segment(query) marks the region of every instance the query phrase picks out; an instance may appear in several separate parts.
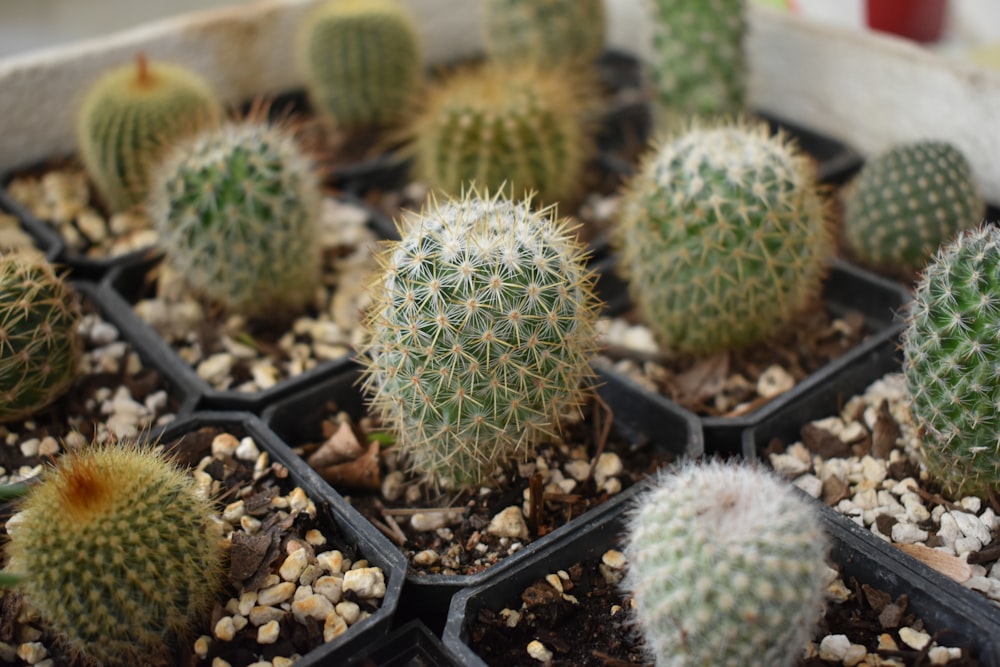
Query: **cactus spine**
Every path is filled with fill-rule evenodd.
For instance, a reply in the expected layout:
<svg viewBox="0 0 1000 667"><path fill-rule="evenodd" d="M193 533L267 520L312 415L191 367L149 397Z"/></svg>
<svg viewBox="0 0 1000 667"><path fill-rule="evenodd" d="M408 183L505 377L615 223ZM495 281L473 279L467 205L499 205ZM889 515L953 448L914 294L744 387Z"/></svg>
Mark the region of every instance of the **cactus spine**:
<svg viewBox="0 0 1000 667"><path fill-rule="evenodd" d="M65 393L77 376L82 350L82 342L78 332L81 315L76 296L71 288L42 256L27 251L7 254L0 253L0 423L24 418L46 407Z"/></svg>
<svg viewBox="0 0 1000 667"><path fill-rule="evenodd" d="M834 238L827 203L816 182L814 166L786 135L771 136L765 123L740 123L694 128L668 138L648 153L624 195L617 239L622 251L621 268L628 279L631 297L662 346L680 354L705 355L763 341L816 300L826 273L826 261L834 251Z"/></svg>
<svg viewBox="0 0 1000 667"><path fill-rule="evenodd" d="M302 47L299 58L309 94L316 108L338 124L347 126L388 124L395 121L408 109L422 78L422 54L416 27L411 17L396 0L329 0L313 10L302 26L299 40Z"/></svg>
<svg viewBox="0 0 1000 667"><path fill-rule="evenodd" d="M102 665L151 664L151 657L167 657L178 641L188 637L193 624L209 609L222 578L222 538L209 500L198 493L192 478L159 455L136 444L90 446L63 455L28 492L15 519L8 523L9 534L7 571L24 576L17 585L31 606L64 637L73 652Z"/></svg>
<svg viewBox="0 0 1000 667"><path fill-rule="evenodd" d="M143 202L147 191L148 169L163 149L180 137L214 121L220 115L220 106L207 84L196 74L180 66L164 63L149 63L141 54L135 64L120 67L107 72L88 89L77 116L76 134L81 160L112 211L118 211Z"/></svg>
<svg viewBox="0 0 1000 667"><path fill-rule="evenodd" d="M312 162L302 154L293 135L285 128L255 121L230 123L203 132L178 144L156 171L150 199L150 213L170 262L196 292L232 310L252 316L292 314L311 301L320 277L320 245L318 241L318 220L321 203L320 185Z"/></svg>
<svg viewBox="0 0 1000 667"><path fill-rule="evenodd" d="M877 156L863 167L845 201L844 229L847 245L860 261L880 267L913 270L922 268L940 246L960 231L980 224L986 208L968 161L957 148L947 142L926 141L895 146Z"/></svg>
<svg viewBox="0 0 1000 667"><path fill-rule="evenodd" d="M724 667L779 667L797 664L820 616L826 587L826 540L815 508L788 483L760 467L715 461L707 464L692 463L659 475L653 488L641 497L630 520L626 554L629 566L623 585L634 594L636 621L657 667L691 667L713 665Z"/></svg>
<svg viewBox="0 0 1000 667"><path fill-rule="evenodd" d="M592 276L585 266L585 253L565 220L558 219L551 208L532 212L528 200L515 202L470 191L460 199L432 200L420 214L401 230L402 240L390 244L381 256L381 270L374 287L368 321L369 337L362 349L366 386L373 411L399 434L399 444L416 472L449 488L487 484L496 466L530 450L542 437L558 430L560 413L579 406L588 394L587 380L593 375L589 362L596 348L595 322L597 307Z"/></svg>
<svg viewBox="0 0 1000 667"><path fill-rule="evenodd" d="M976 495L985 498L990 490L1000 489L1000 460L996 446L1000 415L1000 312L1000 230L988 225L960 233L956 240L944 246L924 271L917 285L903 339L904 362L903 370L912 399L911 410L917 424L922 430L922 455L929 474L941 484L949 496Z"/></svg>
<svg viewBox="0 0 1000 667"><path fill-rule="evenodd" d="M604 0L487 0L483 9L486 52L493 59L506 62L526 60L543 67L579 62L586 64L599 56L604 48L606 28L606 15Z"/></svg>

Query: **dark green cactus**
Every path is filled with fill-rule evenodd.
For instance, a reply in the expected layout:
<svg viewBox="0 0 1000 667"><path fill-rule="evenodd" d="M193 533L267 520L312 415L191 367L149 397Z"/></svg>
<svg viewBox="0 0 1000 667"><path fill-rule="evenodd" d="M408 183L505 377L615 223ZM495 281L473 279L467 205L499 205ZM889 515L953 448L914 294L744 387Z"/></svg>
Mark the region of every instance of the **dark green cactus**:
<svg viewBox="0 0 1000 667"><path fill-rule="evenodd" d="M606 30L606 14L604 0L487 0L483 7L486 52L492 59L506 62L526 60L545 67L579 62L585 64L597 58L604 50Z"/></svg>

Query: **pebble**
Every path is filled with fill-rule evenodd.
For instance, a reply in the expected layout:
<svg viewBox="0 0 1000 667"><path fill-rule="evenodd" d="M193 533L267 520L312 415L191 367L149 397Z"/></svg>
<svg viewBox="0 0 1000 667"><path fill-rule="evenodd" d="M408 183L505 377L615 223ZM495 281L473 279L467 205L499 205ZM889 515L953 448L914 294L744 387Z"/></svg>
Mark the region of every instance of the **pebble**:
<svg viewBox="0 0 1000 667"><path fill-rule="evenodd" d="M898 633L901 641L909 647L915 650L922 650L931 640L930 634L908 627L901 627Z"/></svg>
<svg viewBox="0 0 1000 667"><path fill-rule="evenodd" d="M284 582L258 591L258 604L266 606L276 605L291 599L296 589L296 584L289 582Z"/></svg>
<svg viewBox="0 0 1000 667"><path fill-rule="evenodd" d="M379 567L364 567L363 568L353 569L344 574L343 585L343 590L352 592L360 598L367 599L384 597L386 590L383 572Z"/></svg>
<svg viewBox="0 0 1000 667"><path fill-rule="evenodd" d="M257 641L259 644L266 645L272 644L276 642L280 633L280 626L277 620L272 620L258 627L257 636Z"/></svg>
<svg viewBox="0 0 1000 667"><path fill-rule="evenodd" d="M410 524L413 529L420 532L433 531L444 527L457 520L458 515L454 512L442 511L435 511L433 512L421 512L413 514L410 518Z"/></svg>
<svg viewBox="0 0 1000 667"><path fill-rule="evenodd" d="M541 642L537 640L533 640L527 645L526 649L529 656L535 660L543 663L544 664L548 664L552 662L554 656L551 650L550 650Z"/></svg>
<svg viewBox="0 0 1000 667"><path fill-rule="evenodd" d="M846 635L838 634L836 635L827 635L821 641L819 647L819 657L823 660L835 662L842 662L851 646L851 642Z"/></svg>
<svg viewBox="0 0 1000 667"><path fill-rule="evenodd" d="M492 517L489 524L486 529L487 533L500 537L505 537L524 540L529 537L529 531L521 509L517 506L509 506Z"/></svg>

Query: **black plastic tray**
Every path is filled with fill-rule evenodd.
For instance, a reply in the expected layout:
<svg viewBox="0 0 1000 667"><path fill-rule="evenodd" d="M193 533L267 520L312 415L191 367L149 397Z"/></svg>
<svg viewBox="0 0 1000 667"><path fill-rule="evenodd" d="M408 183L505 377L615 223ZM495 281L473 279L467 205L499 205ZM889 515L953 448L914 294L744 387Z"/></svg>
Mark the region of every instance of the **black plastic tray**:
<svg viewBox="0 0 1000 667"><path fill-rule="evenodd" d="M344 663L344 667L461 667L461 663L455 662L450 654L446 652L439 637L431 632L421 620L413 620L403 624L391 632L384 640L353 656Z"/></svg>

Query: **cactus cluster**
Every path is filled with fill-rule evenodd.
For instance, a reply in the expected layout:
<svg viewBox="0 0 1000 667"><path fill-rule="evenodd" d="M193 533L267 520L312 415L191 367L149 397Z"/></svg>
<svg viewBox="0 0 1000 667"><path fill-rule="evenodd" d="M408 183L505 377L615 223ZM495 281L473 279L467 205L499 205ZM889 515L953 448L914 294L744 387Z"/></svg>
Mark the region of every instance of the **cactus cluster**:
<svg viewBox="0 0 1000 667"><path fill-rule="evenodd" d="M844 235L847 246L858 260L880 268L910 270L921 269L941 245L960 231L979 225L985 212L985 205L968 162L960 150L945 141L924 141L894 146L867 162L858 175L845 200Z"/></svg>
<svg viewBox="0 0 1000 667"><path fill-rule="evenodd" d="M81 314L75 293L62 277L58 276L43 256L30 252L0 253L0 423L24 418L46 407L66 392L77 376L82 350L82 342L78 330Z"/></svg>
<svg viewBox="0 0 1000 667"><path fill-rule="evenodd" d="M148 62L142 54L135 63L110 70L88 88L77 115L76 138L81 160L108 206L116 212L144 202L147 193L149 169L163 150L180 137L216 120L221 112L219 103L208 85L194 72L173 64Z"/></svg>
<svg viewBox="0 0 1000 667"><path fill-rule="evenodd" d="M192 477L152 450L134 443L89 446L64 454L20 502L19 513L8 522L7 571L21 577L17 584L30 606L64 638L73 653L102 665L150 664L169 655L210 607L221 580L223 549L220 525L214 518L211 502L197 491Z"/></svg>
<svg viewBox="0 0 1000 667"><path fill-rule="evenodd" d="M924 463L930 476L939 482L950 497L969 495L987 496L988 492L1000 488L1000 457L997 453L997 434L1000 427L1000 328L1000 230L990 224L961 232L957 238L941 248L919 279L903 336L904 374L912 399L911 410L916 423L922 431L921 446Z"/></svg>
<svg viewBox="0 0 1000 667"><path fill-rule="evenodd" d="M413 20L397 0L327 0L309 14L301 27L299 60L310 98L317 109L340 126L382 125L396 121L407 111L422 80L423 62L419 37Z"/></svg>
<svg viewBox="0 0 1000 667"><path fill-rule="evenodd" d="M560 414L579 406L589 392L590 360L597 347L594 325L598 305L593 290L593 277L585 266L586 255L566 220L557 218L551 208L533 212L527 200L517 202L471 191L460 198L438 201L433 196L425 208L400 228L401 240L385 247L368 317L369 338L361 349L373 412L399 434L399 445L415 472L441 486L457 488L489 483L494 470L518 454L528 454L539 439L558 430Z"/></svg>
<svg viewBox="0 0 1000 667"><path fill-rule="evenodd" d="M623 586L634 594L636 623L654 662L661 667L699 667L707 665L734 667L786 667L797 664L821 614L826 587L826 539L815 507L791 485L760 466L717 462L693 463L660 474L651 490L642 495L630 519L626 550L629 567Z"/></svg>
<svg viewBox="0 0 1000 667"><path fill-rule="evenodd" d="M771 335L815 301L827 271L827 261L835 249L828 203L816 180L814 163L785 134L771 135L765 123L738 122L690 128L665 139L647 154L624 194L616 240L622 250L620 267L629 282L629 292L642 317L664 348L682 354L701 355L757 343Z"/></svg>
<svg viewBox="0 0 1000 667"><path fill-rule="evenodd" d="M251 316L293 314L313 300L320 275L320 251L318 221L322 198L319 181L312 161L302 153L293 133L283 126L250 120L209 129L179 143L157 168L152 180L149 211L170 263L198 294L231 310Z"/></svg>
<svg viewBox="0 0 1000 667"><path fill-rule="evenodd" d="M484 32L486 52L494 60L509 62L527 60L543 67L576 63L587 65L601 54L604 48L606 28L606 14L604 0L487 0L484 5Z"/></svg>

